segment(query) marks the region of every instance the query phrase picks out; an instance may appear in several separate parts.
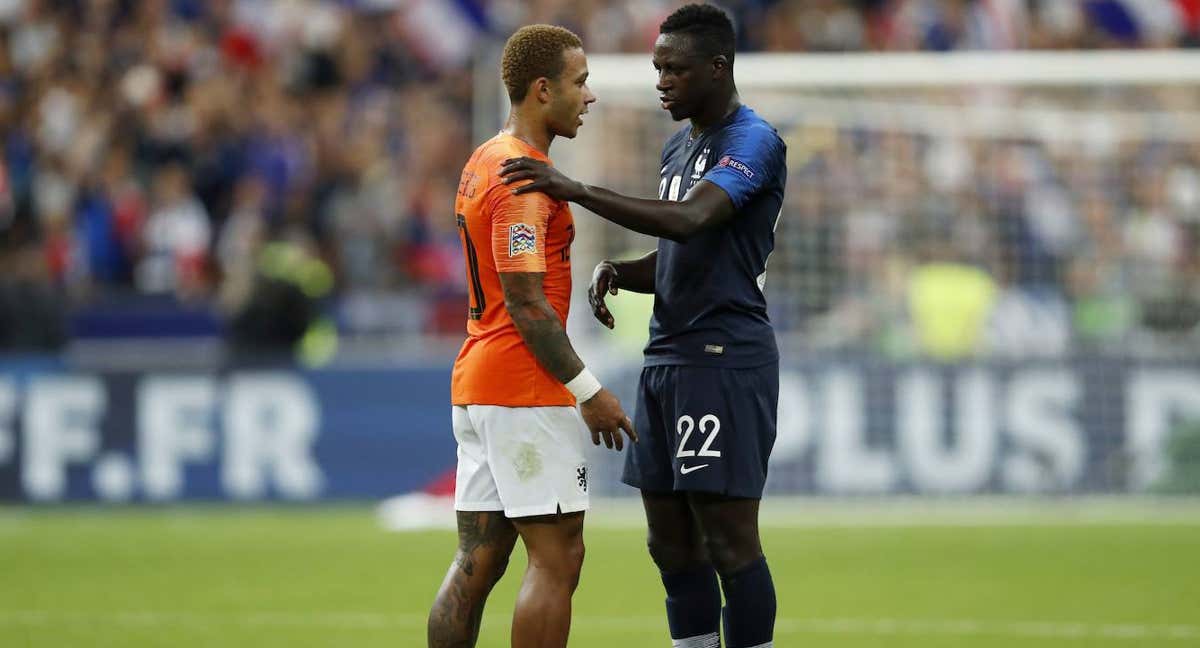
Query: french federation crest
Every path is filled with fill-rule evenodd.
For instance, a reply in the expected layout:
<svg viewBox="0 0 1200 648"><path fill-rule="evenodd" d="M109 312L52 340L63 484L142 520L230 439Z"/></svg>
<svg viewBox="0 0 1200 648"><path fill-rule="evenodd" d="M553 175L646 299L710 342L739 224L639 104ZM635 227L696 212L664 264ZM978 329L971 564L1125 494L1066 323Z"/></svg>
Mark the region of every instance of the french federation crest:
<svg viewBox="0 0 1200 648"><path fill-rule="evenodd" d="M537 246L537 236L535 227L531 225L523 223L516 223L509 226L509 257L515 257L524 254L535 254Z"/></svg>

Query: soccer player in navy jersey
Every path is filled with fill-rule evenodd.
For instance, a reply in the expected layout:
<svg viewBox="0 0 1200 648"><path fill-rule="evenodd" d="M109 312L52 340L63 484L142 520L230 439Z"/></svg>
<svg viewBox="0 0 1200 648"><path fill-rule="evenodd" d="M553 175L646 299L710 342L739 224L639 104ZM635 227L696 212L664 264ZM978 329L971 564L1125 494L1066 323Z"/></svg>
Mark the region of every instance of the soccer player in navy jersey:
<svg viewBox="0 0 1200 648"><path fill-rule="evenodd" d="M720 645L721 593L725 594L724 631L728 648L772 647L776 603L774 586L759 540L758 511L776 431L778 391L778 353L762 290L782 203L786 176L785 145L773 127L740 102L733 76L735 37L731 20L717 7L693 4L680 8L663 22L652 54L662 106L677 121L691 122L668 140L662 152L658 200L633 198L575 181L536 159L506 159L501 172L507 183L532 180L514 192L539 191L578 204L612 222L660 239L657 250L637 260L600 262L588 294L596 317L611 329L614 320L604 304L605 295L622 289L656 295L634 421L642 440L627 456L622 481L641 490L648 526L648 548L665 584L668 623L675 648L712 648Z"/></svg>

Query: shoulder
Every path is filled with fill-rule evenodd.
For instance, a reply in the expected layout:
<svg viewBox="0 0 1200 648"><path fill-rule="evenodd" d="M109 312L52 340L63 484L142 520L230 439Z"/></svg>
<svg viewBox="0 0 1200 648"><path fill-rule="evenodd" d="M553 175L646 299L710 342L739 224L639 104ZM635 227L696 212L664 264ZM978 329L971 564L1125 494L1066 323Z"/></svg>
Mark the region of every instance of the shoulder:
<svg viewBox="0 0 1200 648"><path fill-rule="evenodd" d="M495 160L495 139L483 143L476 147L463 168L463 176L464 180L469 177L476 178L475 182L481 181L488 182L488 170L493 166L498 166L499 162Z"/></svg>
<svg viewBox="0 0 1200 648"><path fill-rule="evenodd" d="M492 171L491 176L496 176L500 165L506 158L518 157L523 154L510 139L498 135L478 146L472 156L472 160L476 169Z"/></svg>
<svg viewBox="0 0 1200 648"><path fill-rule="evenodd" d="M498 135L478 146L472 155L465 169L487 192L499 187L504 187L499 172L504 160L521 156L526 154L508 138Z"/></svg>
<svg viewBox="0 0 1200 648"><path fill-rule="evenodd" d="M773 147L777 146L782 147L784 143L776 128L760 116L752 109L744 106L737 117L729 123L724 130L725 137L737 140L748 141L757 145Z"/></svg>

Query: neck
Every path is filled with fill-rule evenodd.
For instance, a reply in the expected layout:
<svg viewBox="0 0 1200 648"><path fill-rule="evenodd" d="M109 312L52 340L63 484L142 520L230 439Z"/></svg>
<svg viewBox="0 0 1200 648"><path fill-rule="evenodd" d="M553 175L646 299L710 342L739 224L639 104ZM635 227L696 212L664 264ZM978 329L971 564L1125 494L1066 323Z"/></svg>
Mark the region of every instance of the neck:
<svg viewBox="0 0 1200 648"><path fill-rule="evenodd" d="M510 113L504 127L503 131L525 142L543 154L548 156L549 149L554 137L546 126L544 121L538 116L534 116L523 106L516 106Z"/></svg>
<svg viewBox="0 0 1200 648"><path fill-rule="evenodd" d="M703 111L691 118L693 136L719 123L741 106L740 99L736 88L731 88L725 100L713 103Z"/></svg>

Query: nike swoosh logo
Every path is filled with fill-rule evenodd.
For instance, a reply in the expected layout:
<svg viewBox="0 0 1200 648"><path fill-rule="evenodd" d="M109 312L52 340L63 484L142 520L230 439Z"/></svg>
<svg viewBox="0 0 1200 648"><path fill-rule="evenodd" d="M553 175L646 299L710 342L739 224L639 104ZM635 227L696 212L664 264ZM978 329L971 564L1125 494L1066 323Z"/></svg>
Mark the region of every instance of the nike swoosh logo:
<svg viewBox="0 0 1200 648"><path fill-rule="evenodd" d="M691 466L692 467L684 466L680 466L680 472L685 475L691 472L705 468L711 464L699 464L701 465Z"/></svg>

